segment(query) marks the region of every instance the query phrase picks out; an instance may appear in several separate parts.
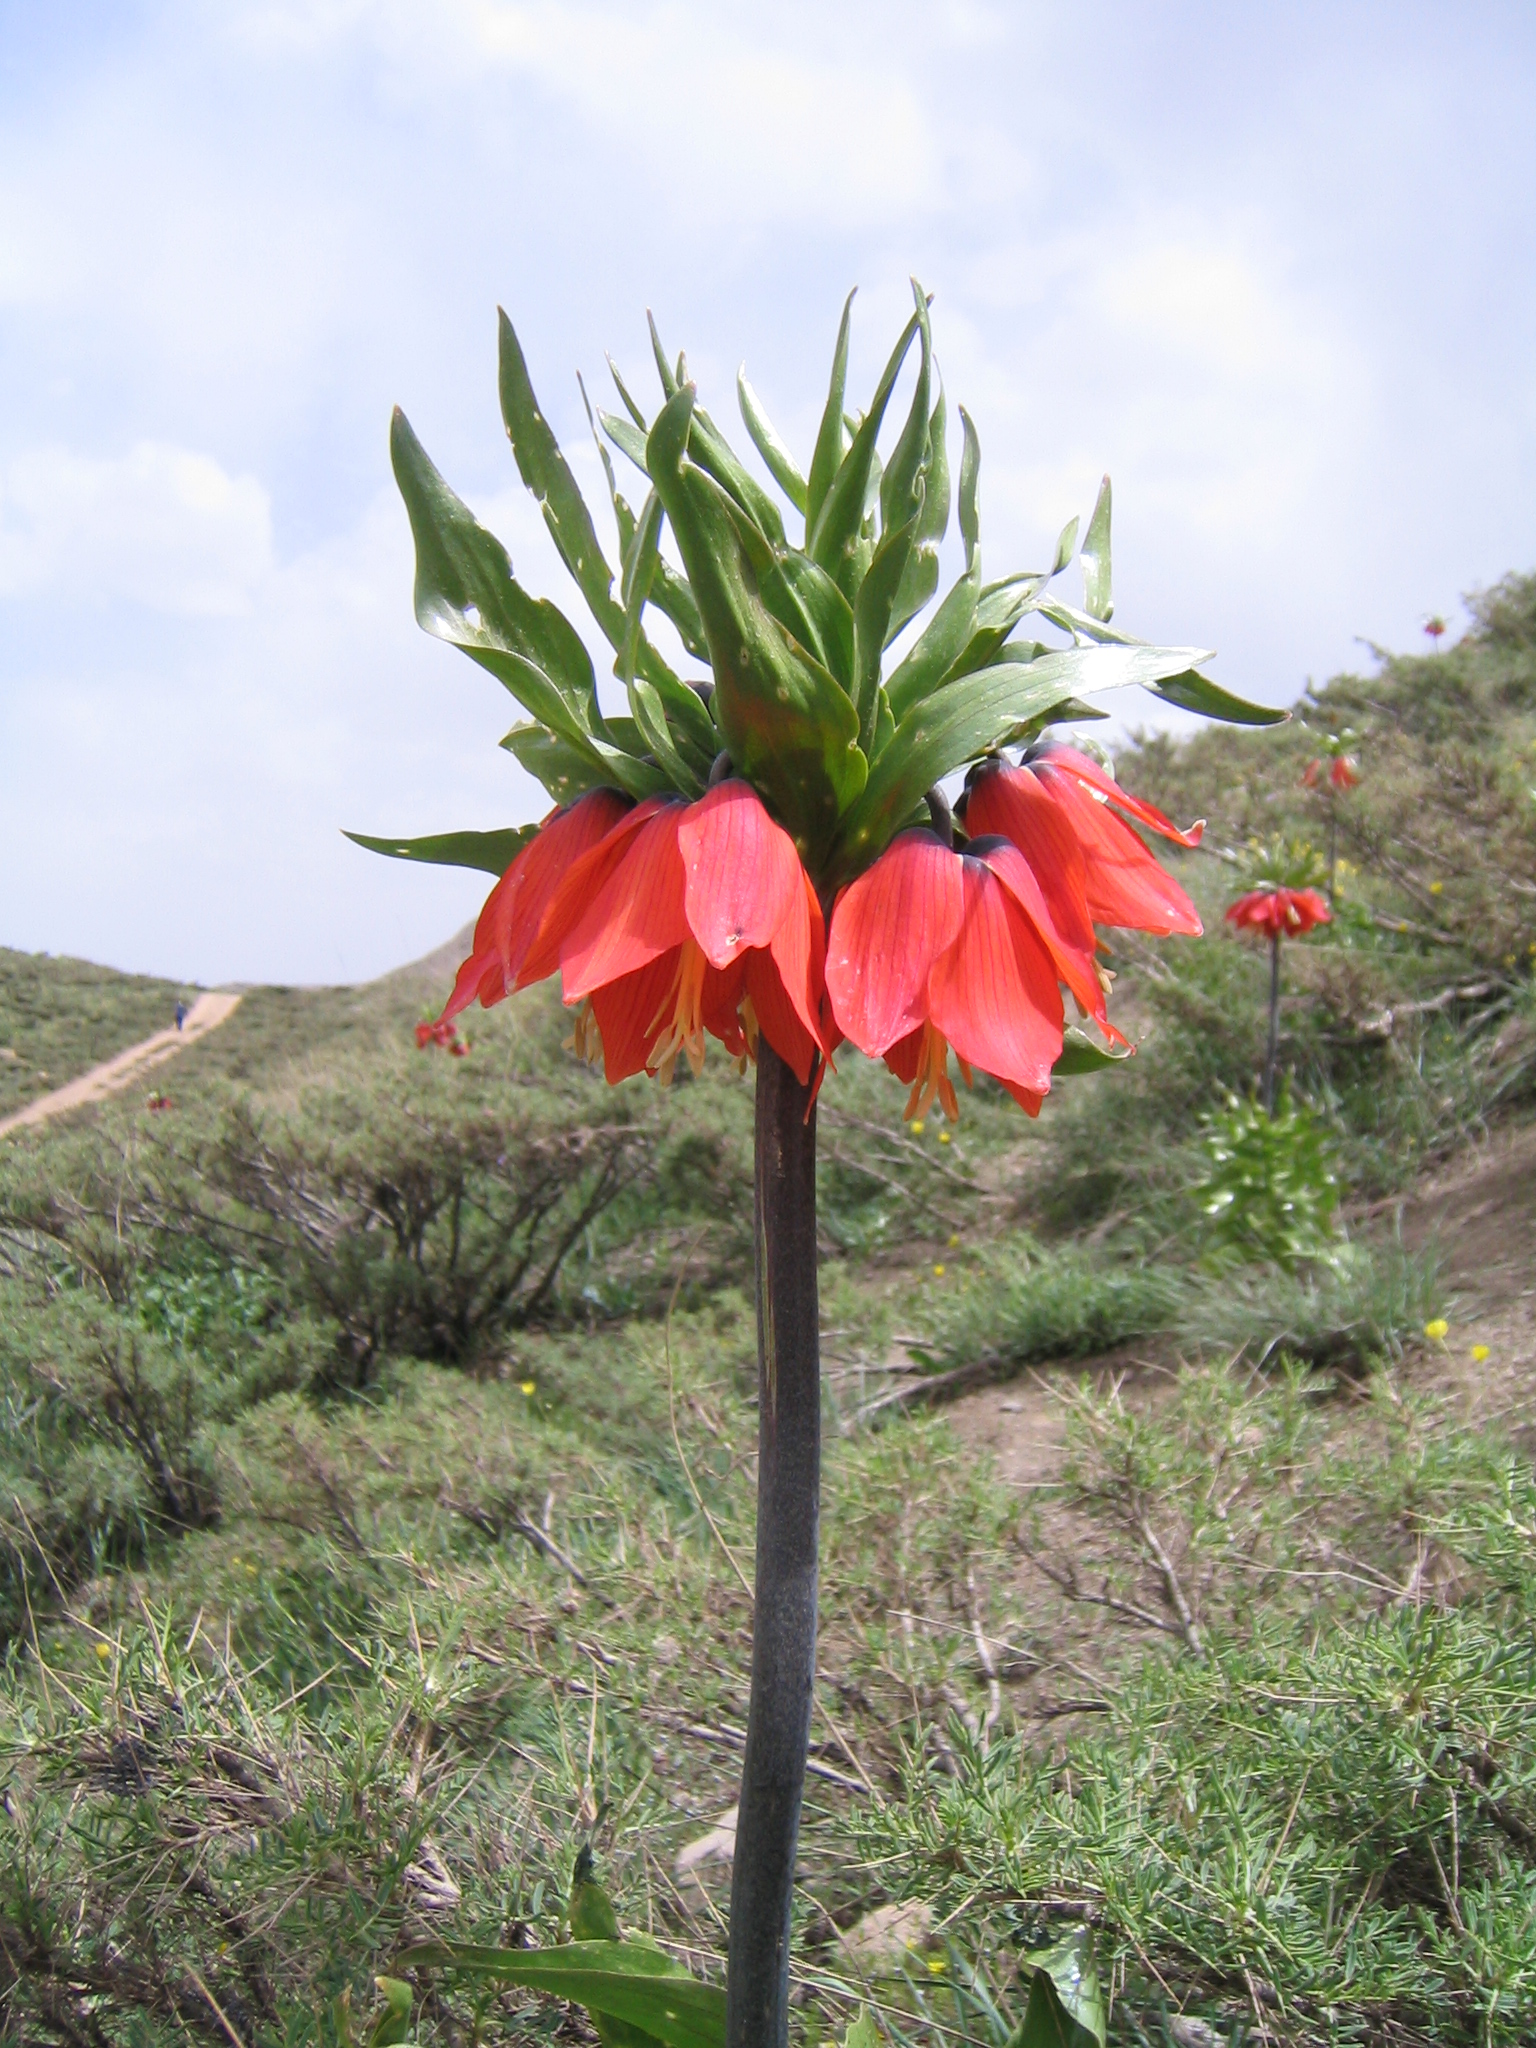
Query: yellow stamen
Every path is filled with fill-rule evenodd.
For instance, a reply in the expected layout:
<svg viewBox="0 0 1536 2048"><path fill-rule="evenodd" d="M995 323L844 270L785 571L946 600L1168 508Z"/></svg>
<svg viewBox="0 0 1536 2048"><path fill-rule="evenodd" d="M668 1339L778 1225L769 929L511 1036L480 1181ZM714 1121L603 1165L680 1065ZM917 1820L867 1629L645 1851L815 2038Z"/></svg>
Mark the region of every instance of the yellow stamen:
<svg viewBox="0 0 1536 2048"><path fill-rule="evenodd" d="M564 1050L573 1051L586 1063L593 1066L601 1064L603 1057L602 1039L590 996L581 1002L573 1020L572 1036L564 1042Z"/></svg>
<svg viewBox="0 0 1536 2048"><path fill-rule="evenodd" d="M650 1071L656 1074L663 1086L670 1085L677 1055L683 1052L695 1077L701 1073L705 1057L705 1041L701 1013L702 986L708 961L693 939L683 941L671 990L647 1029L647 1035L661 1027L670 1007L672 1020L652 1048L646 1063Z"/></svg>
<svg viewBox="0 0 1536 2048"><path fill-rule="evenodd" d="M922 1116L937 1098L950 1121L957 1122L959 1115L958 1101L947 1067L949 1048L947 1040L930 1024L925 1021L916 1077L904 1114L904 1121L909 1123ZM963 1060L959 1063L967 1085L971 1085L971 1071Z"/></svg>

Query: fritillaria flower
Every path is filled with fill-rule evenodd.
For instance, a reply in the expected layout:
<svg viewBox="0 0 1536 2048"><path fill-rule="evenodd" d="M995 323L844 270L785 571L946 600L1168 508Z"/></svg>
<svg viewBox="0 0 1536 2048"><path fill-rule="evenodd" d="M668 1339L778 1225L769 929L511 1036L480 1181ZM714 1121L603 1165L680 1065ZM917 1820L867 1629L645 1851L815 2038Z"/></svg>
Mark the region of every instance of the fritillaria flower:
<svg viewBox="0 0 1536 2048"><path fill-rule="evenodd" d="M843 1034L909 1083L909 1116L936 1097L956 1110L948 1056L992 1074L1032 1114L1062 1068L1067 999L1113 1045L1097 927L1198 934L1195 910L1132 827L1195 844L1074 748L1039 744L1043 732L1096 692L1136 685L1197 714L1261 725L1281 716L1240 702L1202 675L1203 649L1147 646L1112 625L1111 491L1106 477L1081 540L1082 605L1054 590L1077 545L1073 520L1048 568L983 580L979 536L979 441L966 414L954 465L926 295L914 285L914 310L866 410L854 415L846 393L850 300L811 461L802 470L741 378L741 417L783 502L741 463L652 329L662 396L650 417L621 382L622 412L594 422L641 483L635 511L603 453L619 548L617 575L534 391L512 323L501 316L499 390L514 459L612 657L613 686L601 683L586 640L553 604L524 590L502 545L454 494L397 412L390 451L416 540L416 618L503 683L526 714L502 743L556 802L537 831L469 831L361 843L398 858L469 866L496 877L444 1011L421 1040L456 1047L455 1017L558 974L577 1049L601 1060L609 1081L701 1062L710 1037L744 1064L755 1052L759 1435L753 1670L733 1871L727 1997L730 2048L785 2048L795 1848L814 1682L819 1383L815 1202L816 1096ZM677 674L646 628L659 611L709 678ZM932 611L952 508L956 509L965 570ZM916 355L909 409L896 436L877 448L893 393ZM971 769L958 841L939 786ZM1072 1048L1079 1067L1098 1057L1086 1039Z"/></svg>

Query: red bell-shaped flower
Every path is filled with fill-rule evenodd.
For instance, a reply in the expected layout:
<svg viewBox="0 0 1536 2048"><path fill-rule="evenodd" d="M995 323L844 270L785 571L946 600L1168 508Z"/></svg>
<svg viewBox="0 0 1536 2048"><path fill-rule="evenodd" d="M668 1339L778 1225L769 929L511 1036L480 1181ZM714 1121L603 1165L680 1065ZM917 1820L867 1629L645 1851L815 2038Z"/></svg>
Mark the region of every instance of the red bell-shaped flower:
<svg viewBox="0 0 1536 2048"><path fill-rule="evenodd" d="M630 807L630 800L611 790L598 788L569 806L549 813L534 838L525 845L492 890L477 920L471 953L460 966L453 991L437 1023L440 1030L478 998L484 1008L500 1001L520 985L518 976L557 889L574 862L602 840ZM423 1029L431 1036L434 1028L418 1027L417 1043L424 1044Z"/></svg>
<svg viewBox="0 0 1536 2048"><path fill-rule="evenodd" d="M1260 932L1267 936L1302 936L1316 926L1331 922L1332 914L1326 901L1319 891L1311 888L1296 889L1276 887L1249 892L1235 901L1225 912L1226 920L1237 928Z"/></svg>
<svg viewBox="0 0 1536 2048"><path fill-rule="evenodd" d="M985 769L965 795L965 828L973 835L999 833L1016 845L1034 871L1061 936L1092 954L1094 923L1162 934L1200 935L1202 924L1187 894L1159 865L1137 834L1116 813L1116 807L1145 827L1187 848L1199 844L1203 824L1181 832L1159 809L1128 794L1092 759L1068 747L1048 746L1020 767L1003 764Z"/></svg>
<svg viewBox="0 0 1536 2048"><path fill-rule="evenodd" d="M515 977L520 987L560 970L565 1002L582 1004L575 1037L579 1050L601 1053L610 1083L645 1069L668 1076L679 1051L699 1070L708 1033L737 1056L753 1052L758 1031L806 1083L816 1054L827 1049L819 1022L825 934L820 906L793 843L745 782L732 777L694 803L652 797L634 808L567 870Z"/></svg>
<svg viewBox="0 0 1536 2048"><path fill-rule="evenodd" d="M936 1096L952 1118L959 1110L946 1062L952 1046L967 1080L973 1064L994 1076L1032 1114L1037 1113L1062 1047L1064 1013L1058 981L1065 982L1083 1009L1112 1037L1090 948L1061 933L1034 870L1015 845L997 836L971 841L964 854L955 854L932 831L901 833L866 873L841 894L834 908L826 969L827 987L837 1025L862 1050L885 1061L913 1090L905 1114L915 1116Z"/></svg>

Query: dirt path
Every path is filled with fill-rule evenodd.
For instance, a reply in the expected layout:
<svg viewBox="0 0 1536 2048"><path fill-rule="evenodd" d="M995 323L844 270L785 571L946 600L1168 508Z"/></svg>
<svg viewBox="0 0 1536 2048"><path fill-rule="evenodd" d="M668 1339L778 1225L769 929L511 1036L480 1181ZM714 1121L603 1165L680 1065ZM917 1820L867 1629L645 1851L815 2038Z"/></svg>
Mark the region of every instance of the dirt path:
<svg viewBox="0 0 1536 2048"><path fill-rule="evenodd" d="M180 1030L170 1027L127 1049L61 1087L37 1099L0 1121L0 1134L42 1122L135 1085L143 1077L202 1036L225 1022L241 1002L240 994L204 993L195 1000Z"/></svg>

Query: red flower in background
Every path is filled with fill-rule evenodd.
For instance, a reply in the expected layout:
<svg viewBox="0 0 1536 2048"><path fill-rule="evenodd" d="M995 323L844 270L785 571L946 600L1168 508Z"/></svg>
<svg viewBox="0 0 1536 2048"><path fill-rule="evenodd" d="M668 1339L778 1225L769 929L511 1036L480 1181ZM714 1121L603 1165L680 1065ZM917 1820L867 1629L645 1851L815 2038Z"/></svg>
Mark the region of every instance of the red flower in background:
<svg viewBox="0 0 1536 2048"><path fill-rule="evenodd" d="M1360 779L1358 770L1353 758L1342 754L1333 759L1329 772L1329 778L1334 790L1345 790L1358 786Z"/></svg>
<svg viewBox="0 0 1536 2048"><path fill-rule="evenodd" d="M610 792L595 792L548 822L493 891L477 925L475 951L464 964L445 1018L477 993L486 1004L560 971L565 1002L581 1005L574 1041L583 1054L601 1053L610 1083L646 1069L669 1077L679 1051L699 1070L708 1033L739 1057L753 1052L759 1030L805 1083L817 1052L826 1050L819 1020L824 941L821 910L793 843L744 781L728 778L694 804L658 796L633 807Z"/></svg>
<svg viewBox="0 0 1536 2048"><path fill-rule="evenodd" d="M972 1064L993 1075L1031 1115L1037 1113L1063 1045L1062 983L1111 1040L1096 952L1095 921L1161 932L1200 932L1200 921L1184 892L1157 865L1137 835L1106 807L1110 800L1166 835L1193 846L1200 833L1180 834L1160 812L1127 796L1087 756L1052 748L1021 769L1002 767L986 771L967 794L964 820L973 837L958 855L927 830L902 833L834 906L826 983L837 1024L852 1041L913 1086L905 1115L917 1115L937 1096L951 1118L959 1111L947 1064L952 1047L968 1082Z"/></svg>
<svg viewBox="0 0 1536 2048"><path fill-rule="evenodd" d="M1303 935L1316 926L1331 922L1331 910L1320 892L1311 888L1295 889L1277 887L1252 891L1236 900L1225 912L1226 920L1237 928L1259 932L1269 937Z"/></svg>

